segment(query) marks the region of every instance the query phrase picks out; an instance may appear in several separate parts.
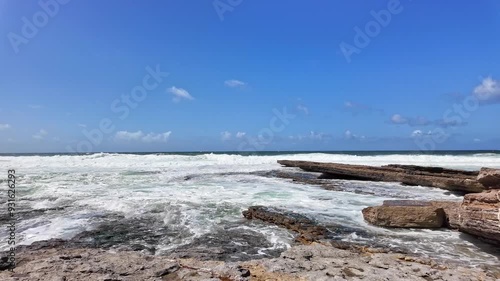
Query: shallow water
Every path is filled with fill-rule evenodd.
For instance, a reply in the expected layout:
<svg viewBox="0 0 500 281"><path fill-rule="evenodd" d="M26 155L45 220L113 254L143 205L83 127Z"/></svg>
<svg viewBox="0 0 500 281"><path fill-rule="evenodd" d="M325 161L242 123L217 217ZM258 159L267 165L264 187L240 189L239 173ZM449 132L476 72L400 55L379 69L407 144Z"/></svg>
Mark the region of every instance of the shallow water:
<svg viewBox="0 0 500 281"><path fill-rule="evenodd" d="M366 207L381 204L384 200L396 198L461 200L461 197L442 190L425 187L410 187L392 183L381 183L350 181L337 181L346 190L362 190L374 195L324 190L317 186L297 184L285 179L265 177L256 172L283 169L276 161L282 159L373 165L396 164L410 164L476 170L483 166L500 168L500 156L496 154L448 155L378 155L360 156L341 154L310 153L266 156L249 156L218 154L180 155L97 154L78 156L0 156L2 166L15 169L18 176L17 201L19 217L17 239L20 244L30 244L37 241L55 238L71 239L85 231L104 232L103 226L112 229L120 222L129 227L120 228L124 237L109 240L114 246L141 245L155 248L156 253L162 254L218 233L234 233L233 245L247 244L245 250L256 254L265 255L277 250L288 248L294 239L287 231L262 223L245 221L240 213L251 205L273 206L305 214L325 225L341 225L349 230L338 233L338 239L367 243L381 243L432 257L449 259L474 264L499 264L498 257L483 251L466 236L448 230L388 230L367 225L363 220L361 210ZM253 243L243 238L245 232L260 234L268 243ZM29 212L35 209L65 207L44 212ZM2 243L0 250L8 249L7 243ZM0 235L2 242L7 239L3 231ZM6 189L3 185L1 192L6 194Z"/></svg>

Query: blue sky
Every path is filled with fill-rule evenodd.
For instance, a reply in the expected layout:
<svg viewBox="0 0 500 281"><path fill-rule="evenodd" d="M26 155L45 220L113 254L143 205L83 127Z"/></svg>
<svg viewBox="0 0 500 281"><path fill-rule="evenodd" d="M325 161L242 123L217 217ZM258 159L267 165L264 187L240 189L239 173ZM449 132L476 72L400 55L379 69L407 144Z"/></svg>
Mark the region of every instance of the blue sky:
<svg viewBox="0 0 500 281"><path fill-rule="evenodd" d="M265 1L261 0L105 1L53 0L29 1L0 0L0 133L0 152L176 151L245 150L367 150L500 149L500 3L494 0L445 2L425 0L353 1Z"/></svg>

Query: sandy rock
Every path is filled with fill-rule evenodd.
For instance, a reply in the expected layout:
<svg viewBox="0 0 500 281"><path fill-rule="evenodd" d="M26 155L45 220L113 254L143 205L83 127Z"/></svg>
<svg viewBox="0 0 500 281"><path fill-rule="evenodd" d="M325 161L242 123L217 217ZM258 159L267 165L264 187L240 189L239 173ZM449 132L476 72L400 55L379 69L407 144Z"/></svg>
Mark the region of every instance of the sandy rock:
<svg viewBox="0 0 500 281"><path fill-rule="evenodd" d="M477 236L488 242L495 244L500 245L500 190L492 190L481 193L467 194L465 197L460 209L460 231Z"/></svg>
<svg viewBox="0 0 500 281"><path fill-rule="evenodd" d="M365 208L362 212L365 220L371 224L384 227L403 228L440 228L445 224L446 216L443 209L431 205L429 206L414 206L381 206Z"/></svg>
<svg viewBox="0 0 500 281"><path fill-rule="evenodd" d="M458 229L460 225L459 216L460 207L462 202L460 201L433 201L411 200L387 200L383 202L383 206L432 206L436 208L443 208L445 215L445 221L443 226L452 229Z"/></svg>
<svg viewBox="0 0 500 281"><path fill-rule="evenodd" d="M500 169L498 169L482 168L476 180L486 187L490 189L500 189Z"/></svg>
<svg viewBox="0 0 500 281"><path fill-rule="evenodd" d="M460 217L459 213L460 211L460 207L462 203L461 201L430 201L431 205L437 208L441 208L444 210L445 216L445 221L443 226L447 227L448 228L456 230L459 229L460 225Z"/></svg>

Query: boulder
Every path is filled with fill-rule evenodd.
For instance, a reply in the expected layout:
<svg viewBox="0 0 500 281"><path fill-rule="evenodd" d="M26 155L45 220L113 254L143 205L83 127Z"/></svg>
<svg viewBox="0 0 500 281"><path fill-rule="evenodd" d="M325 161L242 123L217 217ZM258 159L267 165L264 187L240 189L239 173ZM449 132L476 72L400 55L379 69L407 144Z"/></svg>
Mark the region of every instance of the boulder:
<svg viewBox="0 0 500 281"><path fill-rule="evenodd" d="M381 206L365 208L362 212L365 220L371 224L378 226L396 228L440 228L445 225L446 217L444 210L441 208L436 207L429 204L429 205L391 206Z"/></svg>
<svg viewBox="0 0 500 281"><path fill-rule="evenodd" d="M487 188L492 189L500 189L500 169L482 168L477 178L477 181Z"/></svg>
<svg viewBox="0 0 500 281"><path fill-rule="evenodd" d="M493 244L500 245L500 190L491 190L482 193L470 194L466 195L460 208L460 231L477 236L478 237L485 241Z"/></svg>
<svg viewBox="0 0 500 281"><path fill-rule="evenodd" d="M431 201L432 206L443 209L445 214L445 219L444 226L448 228L456 230L459 229L460 225L460 216L459 212L460 212L461 201Z"/></svg>
<svg viewBox="0 0 500 281"><path fill-rule="evenodd" d="M437 209L442 208L445 214L445 220L443 226L452 229L459 229L460 224L459 217L460 206L462 202L460 201L433 201L411 200L387 200L383 202L383 206L431 206L437 208Z"/></svg>

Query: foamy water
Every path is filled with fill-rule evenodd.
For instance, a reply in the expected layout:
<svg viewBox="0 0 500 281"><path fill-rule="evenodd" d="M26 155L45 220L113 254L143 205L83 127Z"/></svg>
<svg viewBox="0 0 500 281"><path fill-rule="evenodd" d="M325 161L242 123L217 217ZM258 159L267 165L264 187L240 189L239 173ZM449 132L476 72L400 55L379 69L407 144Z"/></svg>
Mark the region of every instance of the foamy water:
<svg viewBox="0 0 500 281"><path fill-rule="evenodd" d="M335 154L312 153L269 156L249 156L218 154L206 154L193 156L172 155L97 154L81 156L1 156L0 162L5 169L15 169L18 176L17 195L17 206L23 210L63 207L67 208L26 219L18 223L17 239L20 244L30 244L37 241L55 238L69 239L86 230L92 230L111 216L121 216L127 219L153 218L178 235L172 236L164 235L155 247L165 251L189 243L194 239L228 225L234 228L262 232L275 248L287 248L292 242L292 237L287 231L261 223L247 223L240 212L253 205L273 206L298 212L309 216L327 225L339 224L354 230L338 238L348 241L367 241L372 240L423 254L478 264L485 263L498 263L498 258L484 252L457 232L443 230L433 231L388 230L367 225L363 220L361 210L366 207L381 204L383 200L397 198L461 200L459 196L435 188L402 186L395 183L373 183L350 181L338 181L347 189L362 189L375 195L328 191L316 186L297 184L285 179L271 178L249 173L283 169L276 161L280 159L372 165L376 166L388 164L410 164L476 170L484 166L500 168L500 156L496 154L482 154L454 156L396 155L362 156ZM0 250L8 249L7 243L1 243ZM4 231L0 237L2 241L6 241ZM4 185L1 192L7 194ZM370 233L369 238L363 233Z"/></svg>

